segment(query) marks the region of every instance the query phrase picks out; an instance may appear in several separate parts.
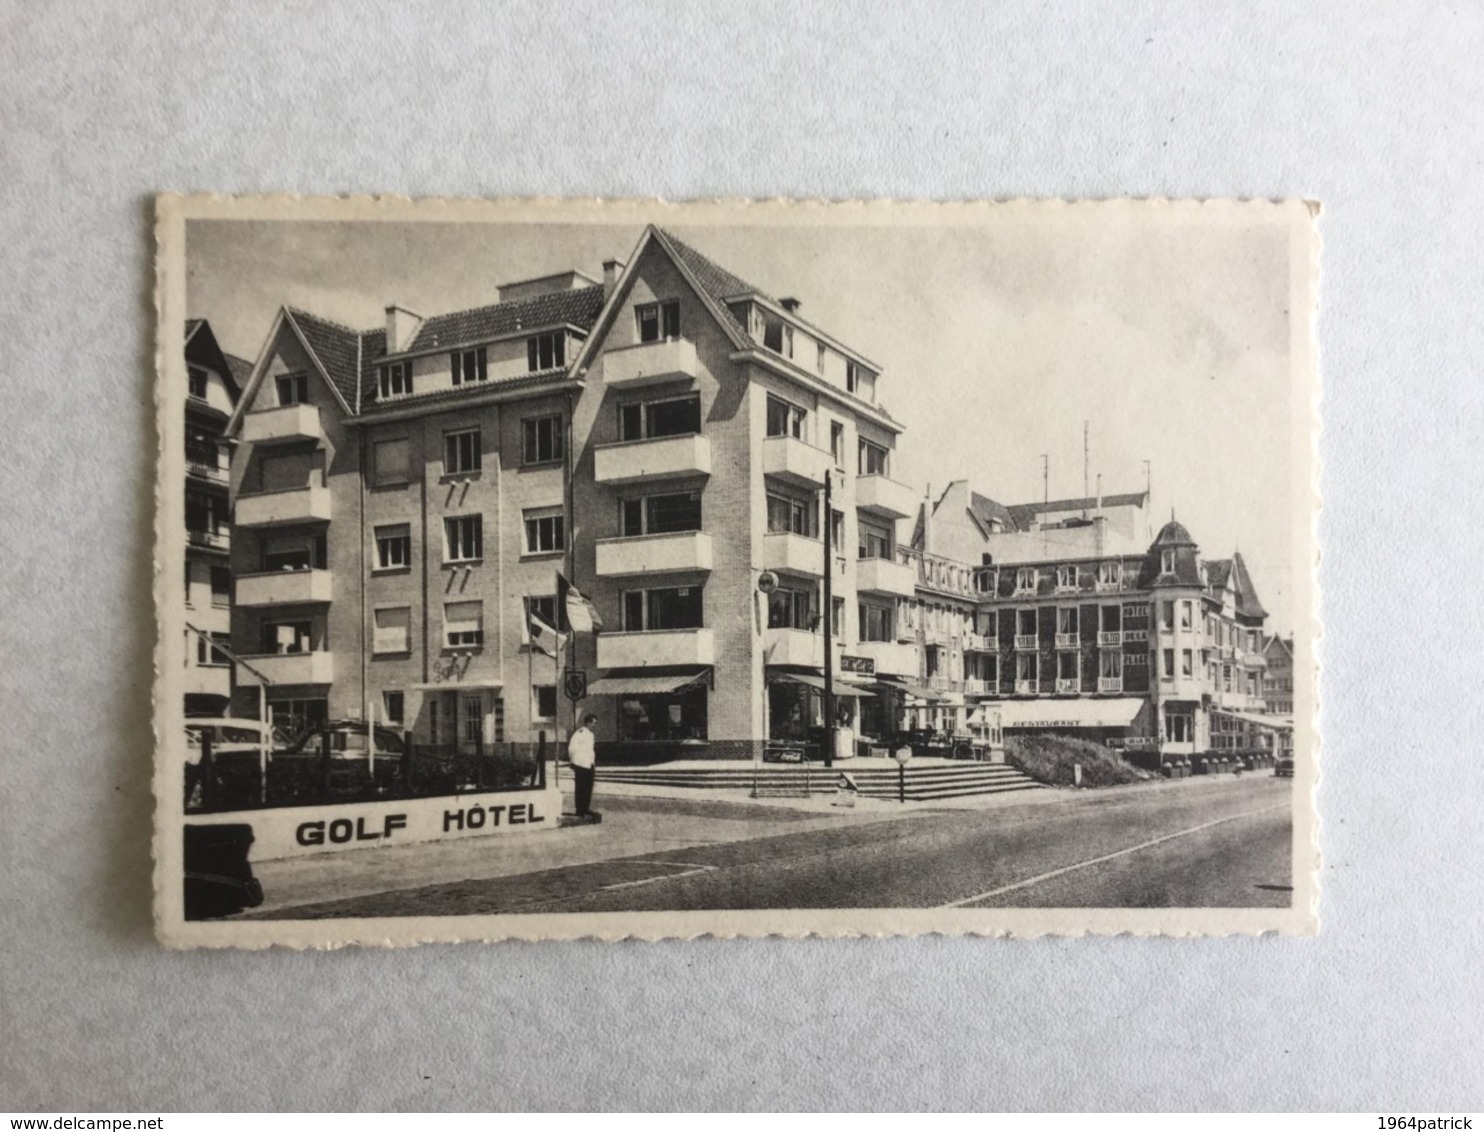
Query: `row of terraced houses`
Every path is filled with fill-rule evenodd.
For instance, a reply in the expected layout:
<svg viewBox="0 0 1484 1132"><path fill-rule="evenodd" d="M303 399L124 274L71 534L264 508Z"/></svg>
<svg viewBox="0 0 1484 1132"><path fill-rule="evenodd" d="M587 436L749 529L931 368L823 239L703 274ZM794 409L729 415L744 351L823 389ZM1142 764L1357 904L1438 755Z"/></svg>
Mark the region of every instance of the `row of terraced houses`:
<svg viewBox="0 0 1484 1132"><path fill-rule="evenodd" d="M194 702L255 717L260 693L283 730L369 714L409 731L415 743L471 751L564 728L572 717L554 661L530 639L531 614L554 622L558 571L593 602L604 628L569 640L562 666L583 669L604 757L616 761L752 756L761 741L817 737L825 691L824 618L830 619L841 752L882 743L904 727L961 733L980 704L993 704L1006 729L1060 730L1162 755L1264 745L1280 721L1263 713L1264 611L1240 556L1209 560L1173 518L1151 541L1148 492L1004 506L959 480L932 496L899 482L893 462L902 426L883 405L881 367L806 318L797 299L767 296L664 230L648 228L626 262L605 262L600 280L575 271L500 285L491 305L447 314L387 307L383 326L357 330L289 306L279 310L254 364L234 367L200 323L188 327L189 664L214 681ZM825 570L831 571L832 609L823 609Z"/></svg>

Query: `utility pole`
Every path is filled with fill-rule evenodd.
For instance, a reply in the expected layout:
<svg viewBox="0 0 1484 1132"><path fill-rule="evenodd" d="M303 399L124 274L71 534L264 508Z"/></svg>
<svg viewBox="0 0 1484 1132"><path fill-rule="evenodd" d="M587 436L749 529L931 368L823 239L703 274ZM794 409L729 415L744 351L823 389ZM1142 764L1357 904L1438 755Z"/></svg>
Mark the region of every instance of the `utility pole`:
<svg viewBox="0 0 1484 1132"><path fill-rule="evenodd" d="M832 767L835 743L835 703L833 689L833 599L832 576L833 539L832 472L826 471L824 488L823 589L824 646L823 669L824 673L823 708L825 719L825 746L823 761L826 768Z"/></svg>

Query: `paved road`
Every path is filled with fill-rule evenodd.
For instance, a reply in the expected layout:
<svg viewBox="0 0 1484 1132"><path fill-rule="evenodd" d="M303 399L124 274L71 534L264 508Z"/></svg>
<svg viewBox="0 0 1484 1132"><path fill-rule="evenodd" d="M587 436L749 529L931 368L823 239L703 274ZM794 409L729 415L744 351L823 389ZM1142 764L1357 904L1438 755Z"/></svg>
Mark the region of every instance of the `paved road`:
<svg viewBox="0 0 1484 1132"><path fill-rule="evenodd" d="M911 818L788 832L785 825L770 835L514 875L449 883L277 910L272 918L563 912L840 907L1286 907L1290 902L1292 780L1257 776L1080 793L1057 804L983 810L920 810ZM635 809L662 815L668 805L683 805L690 813L715 803L633 798L606 800L605 811Z"/></svg>

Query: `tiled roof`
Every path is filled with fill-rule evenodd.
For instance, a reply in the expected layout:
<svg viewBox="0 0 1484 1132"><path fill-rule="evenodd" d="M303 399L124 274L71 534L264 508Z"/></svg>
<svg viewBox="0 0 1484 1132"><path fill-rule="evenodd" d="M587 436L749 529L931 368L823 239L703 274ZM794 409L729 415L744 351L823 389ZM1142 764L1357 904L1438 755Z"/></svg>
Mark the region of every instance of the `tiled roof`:
<svg viewBox="0 0 1484 1132"><path fill-rule="evenodd" d="M746 330L726 306L726 299L746 294L756 294L768 299L767 294L714 262L667 231L656 228L656 233L691 273L702 288L725 312L733 328L747 338Z"/></svg>
<svg viewBox="0 0 1484 1132"><path fill-rule="evenodd" d="M1098 505L1097 497L1086 497L1010 505L1006 508L1017 528L1025 531L1040 514L1067 511L1096 510ZM1102 507L1144 506L1147 500L1146 492L1103 495Z"/></svg>
<svg viewBox="0 0 1484 1132"><path fill-rule="evenodd" d="M250 361L228 353L224 353L224 357L228 365L231 379L236 383L239 389L245 388L252 372L254 363Z"/></svg>
<svg viewBox="0 0 1484 1132"><path fill-rule="evenodd" d="M391 411L406 406L414 407L456 399L493 388L507 388L563 376L567 371L565 366L521 374L514 377L438 389L430 392L396 397L384 402L377 402L374 397L375 385L374 365L367 367L367 382L366 395L362 403L362 411L367 413L379 410Z"/></svg>
<svg viewBox="0 0 1484 1132"><path fill-rule="evenodd" d="M423 323L409 346L410 351L428 350L477 342L524 329L570 323L587 329L593 325L604 302L604 289L602 284L573 290L554 293L523 300L495 304L432 317Z"/></svg>
<svg viewBox="0 0 1484 1132"><path fill-rule="evenodd" d="M1267 617L1267 612L1260 602L1253 583L1240 553L1236 552L1231 560L1233 581L1237 592L1237 611L1242 614L1254 617Z"/></svg>
<svg viewBox="0 0 1484 1132"><path fill-rule="evenodd" d="M386 337L384 328L361 333L361 397L359 402L352 405L358 412L370 407L374 401L378 386L376 368L377 362L386 355L385 343Z"/></svg>
<svg viewBox="0 0 1484 1132"><path fill-rule="evenodd" d="M989 533L991 522L998 521L1009 531L1016 531L1019 527L1010 509L994 500L971 491L970 496L970 512Z"/></svg>
<svg viewBox="0 0 1484 1132"><path fill-rule="evenodd" d="M1153 543L1153 547L1192 546L1196 545L1186 528L1180 522L1172 520L1161 528Z"/></svg>
<svg viewBox="0 0 1484 1132"><path fill-rule="evenodd" d="M340 395L353 410L357 403L357 389L360 378L360 347L361 332L294 308L289 308L289 314Z"/></svg>
<svg viewBox="0 0 1484 1132"><path fill-rule="evenodd" d="M1228 559L1205 560L1209 585L1213 591L1220 590L1224 588L1231 574L1232 562Z"/></svg>

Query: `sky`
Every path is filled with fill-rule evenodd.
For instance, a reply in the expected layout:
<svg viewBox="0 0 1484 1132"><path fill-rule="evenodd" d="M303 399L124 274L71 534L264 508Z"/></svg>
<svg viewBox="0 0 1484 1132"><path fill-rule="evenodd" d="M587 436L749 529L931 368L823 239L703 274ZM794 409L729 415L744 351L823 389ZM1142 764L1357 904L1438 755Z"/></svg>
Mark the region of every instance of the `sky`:
<svg viewBox="0 0 1484 1132"><path fill-rule="evenodd" d="M1293 630L1292 556L1293 518L1289 227L1258 211L1242 224L1156 209L1120 213L1117 223L1096 209L985 210L944 214L948 222L851 224L718 222L717 212L691 216L657 206L654 220L765 293L799 298L803 317L883 367L877 398L904 426L893 477L936 494L957 478L1005 504L1039 500L1046 455L1052 499L1083 495L1083 422L1087 422L1090 476L1107 494L1143 490L1149 461L1151 537L1173 512L1210 558L1242 552L1275 631ZM279 305L294 305L358 328L379 327L391 302L427 316L493 302L498 284L573 268L600 279L604 259L628 259L645 225L630 215L615 223L493 223L192 220L187 229L187 314L209 320L224 351L256 359Z"/></svg>

